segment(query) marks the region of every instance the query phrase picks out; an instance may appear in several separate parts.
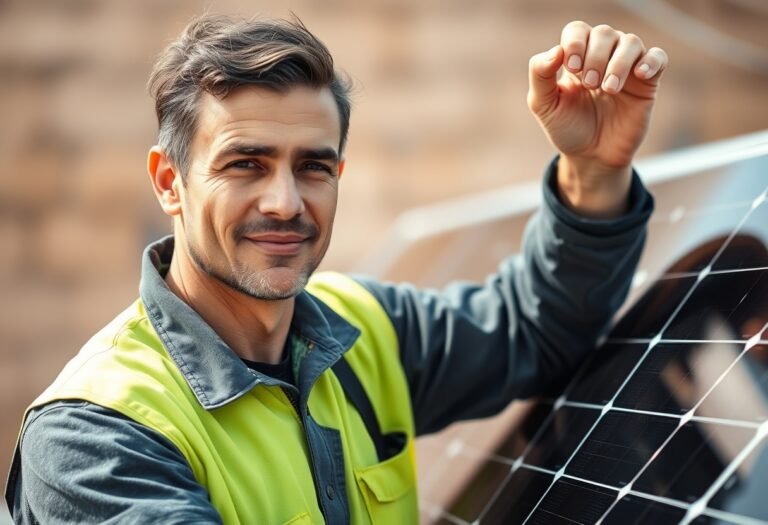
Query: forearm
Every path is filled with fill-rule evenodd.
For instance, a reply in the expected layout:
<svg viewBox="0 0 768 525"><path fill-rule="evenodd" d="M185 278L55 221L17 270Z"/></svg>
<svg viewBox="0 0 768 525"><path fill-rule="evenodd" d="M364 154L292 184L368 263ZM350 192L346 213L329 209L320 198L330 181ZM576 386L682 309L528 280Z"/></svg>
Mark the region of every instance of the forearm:
<svg viewBox="0 0 768 525"><path fill-rule="evenodd" d="M556 172L552 164L546 177L544 205L527 230L524 254L519 258L506 260L484 285L455 284L441 292L417 289L409 285L392 286L370 281L363 282L386 310L398 335L400 355L409 385L418 433L433 432L457 420L487 416L499 411L512 399L541 394L550 384L576 365L605 327L625 296L643 244L645 223L653 206L652 199L638 179L630 192L630 209L619 219L601 221L583 218L562 206L556 195Z"/></svg>

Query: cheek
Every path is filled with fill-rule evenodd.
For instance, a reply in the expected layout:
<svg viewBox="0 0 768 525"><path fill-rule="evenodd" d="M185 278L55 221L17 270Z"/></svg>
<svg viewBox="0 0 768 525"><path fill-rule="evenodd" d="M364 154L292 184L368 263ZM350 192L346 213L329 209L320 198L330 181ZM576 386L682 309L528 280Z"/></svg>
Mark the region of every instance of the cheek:
<svg viewBox="0 0 768 525"><path fill-rule="evenodd" d="M308 208L310 209L315 220L321 228L329 229L333 222L335 215L337 203L337 192L335 188L327 187L315 191L310 198L305 201Z"/></svg>
<svg viewBox="0 0 768 525"><path fill-rule="evenodd" d="M197 196L187 203L185 210L189 213L186 219L187 228L193 228L198 235L204 239L223 241L231 238L232 231L237 223L236 219L240 204L224 195L222 191L215 191L205 196Z"/></svg>

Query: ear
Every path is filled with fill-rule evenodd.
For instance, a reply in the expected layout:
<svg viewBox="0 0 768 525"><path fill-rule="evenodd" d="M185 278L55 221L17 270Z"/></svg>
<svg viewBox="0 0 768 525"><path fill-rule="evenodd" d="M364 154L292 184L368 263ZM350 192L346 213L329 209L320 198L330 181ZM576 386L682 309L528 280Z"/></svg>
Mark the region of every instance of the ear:
<svg viewBox="0 0 768 525"><path fill-rule="evenodd" d="M338 168L338 176L340 179L344 171L346 159L342 159L339 161Z"/></svg>
<svg viewBox="0 0 768 525"><path fill-rule="evenodd" d="M156 196L163 211L170 216L175 216L181 214L181 197L180 193L183 186L181 177L160 146L156 145L150 149L148 156L148 164L147 168L153 187Z"/></svg>

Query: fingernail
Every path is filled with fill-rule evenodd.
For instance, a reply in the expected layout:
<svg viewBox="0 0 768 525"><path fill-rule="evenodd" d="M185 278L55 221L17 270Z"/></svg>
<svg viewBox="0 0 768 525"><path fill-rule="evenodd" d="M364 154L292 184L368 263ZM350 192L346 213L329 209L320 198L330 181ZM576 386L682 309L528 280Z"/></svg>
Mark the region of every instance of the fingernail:
<svg viewBox="0 0 768 525"><path fill-rule="evenodd" d="M582 62L581 63L581 58L577 55L574 54L569 57L567 64L568 68L572 70L576 70L580 69Z"/></svg>
<svg viewBox="0 0 768 525"><path fill-rule="evenodd" d="M640 65L638 69L638 71L643 78L649 78L651 75L651 69L649 65L645 63L641 65Z"/></svg>
<svg viewBox="0 0 768 525"><path fill-rule="evenodd" d="M604 81L604 89L612 91L618 91L619 85L619 80L617 76L611 73Z"/></svg>
<svg viewBox="0 0 768 525"><path fill-rule="evenodd" d="M584 78L584 82L587 86L594 87L598 86L599 78L599 73L595 70L589 70L586 74Z"/></svg>

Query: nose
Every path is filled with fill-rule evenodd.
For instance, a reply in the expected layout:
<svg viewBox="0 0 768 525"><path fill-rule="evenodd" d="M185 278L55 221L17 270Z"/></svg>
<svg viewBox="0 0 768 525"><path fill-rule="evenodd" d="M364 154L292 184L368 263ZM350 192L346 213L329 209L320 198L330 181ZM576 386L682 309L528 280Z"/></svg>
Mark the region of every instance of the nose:
<svg viewBox="0 0 768 525"><path fill-rule="evenodd" d="M292 171L287 168L281 168L274 171L264 182L266 185L259 201L259 210L262 215L269 216L282 220L289 220L303 213L305 210L304 202L297 186L297 182Z"/></svg>

